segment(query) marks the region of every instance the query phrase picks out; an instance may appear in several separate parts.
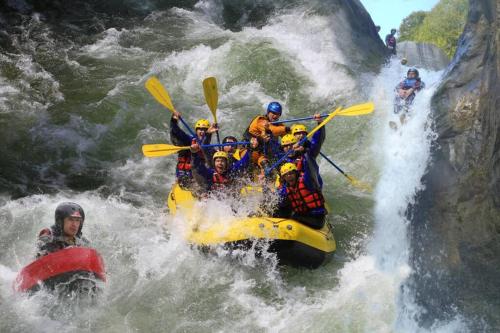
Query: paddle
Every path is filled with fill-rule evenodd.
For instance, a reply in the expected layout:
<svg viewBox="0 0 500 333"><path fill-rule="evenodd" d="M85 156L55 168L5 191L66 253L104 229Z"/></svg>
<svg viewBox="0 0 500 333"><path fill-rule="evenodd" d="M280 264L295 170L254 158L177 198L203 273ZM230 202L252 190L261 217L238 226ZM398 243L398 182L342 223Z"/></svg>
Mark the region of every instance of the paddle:
<svg viewBox="0 0 500 333"><path fill-rule="evenodd" d="M362 182L347 174L322 152L318 153L324 158L331 164L343 175L350 181L352 185L363 190L367 191L372 192L372 189L370 185Z"/></svg>
<svg viewBox="0 0 500 333"><path fill-rule="evenodd" d="M213 115L215 124L218 124L216 114L218 102L218 93L217 82L215 77L209 77L203 80L203 87L205 99L208 106ZM217 130L217 140L219 144L221 143L219 133Z"/></svg>
<svg viewBox="0 0 500 333"><path fill-rule="evenodd" d="M180 152L178 151L186 150L190 149L190 146L177 146L166 144L146 144L142 146L143 155L147 157L158 157L171 155ZM250 142L228 142L223 144L213 144L201 145L202 148L221 147L231 145L246 145Z"/></svg>
<svg viewBox="0 0 500 333"><path fill-rule="evenodd" d="M154 75L146 81L145 86L146 88L155 99L173 113L176 111L172 103L169 95L167 91L163 86L159 80ZM192 136L198 141L198 139L195 133L183 119L180 116L179 119Z"/></svg>
<svg viewBox="0 0 500 333"><path fill-rule="evenodd" d="M369 103L365 103L352 106L339 112L337 115L342 116L355 116L364 115L373 112L374 108L374 104L371 102L367 102ZM312 120L315 117L311 116L310 117L296 118L294 119L282 120L271 122L271 124L276 124L292 122L308 120ZM329 114L323 114L320 118L328 117Z"/></svg>
<svg viewBox="0 0 500 333"><path fill-rule="evenodd" d="M316 132L324 126L340 112L342 108L338 107L334 112L330 113L326 119L325 119L317 126L307 134L307 136L302 139L299 143L299 145L303 144L306 140L311 138L315 132ZM265 170L265 175L269 175L272 170L276 167L281 164L284 159L294 151L295 150L291 149L289 151L284 154L281 158L270 167Z"/></svg>

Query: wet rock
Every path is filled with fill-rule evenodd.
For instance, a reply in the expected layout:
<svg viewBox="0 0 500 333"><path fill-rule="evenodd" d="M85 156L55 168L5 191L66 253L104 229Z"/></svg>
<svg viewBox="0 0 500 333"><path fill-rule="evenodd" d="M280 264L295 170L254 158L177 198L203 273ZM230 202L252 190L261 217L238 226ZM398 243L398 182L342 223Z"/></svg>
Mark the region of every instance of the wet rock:
<svg viewBox="0 0 500 333"><path fill-rule="evenodd" d="M408 212L411 219L412 263L415 270L410 283L414 287L417 303L425 309L419 318L422 325L429 327L437 320L451 319L457 311L470 319L469 328L473 331L492 331L500 326L500 213L500 87L498 76L500 69L499 55L500 43L498 7L498 0L471 1L467 23L456 53L445 74L445 78L432 99L435 127L438 136L432 151L432 162L424 179L425 189L421 192L415 206Z"/></svg>
<svg viewBox="0 0 500 333"><path fill-rule="evenodd" d="M444 52L438 47L429 43L420 43L409 41L399 42L397 48L397 56L402 59L403 58L407 59L407 66L423 68L434 70L442 70L449 64L450 60Z"/></svg>

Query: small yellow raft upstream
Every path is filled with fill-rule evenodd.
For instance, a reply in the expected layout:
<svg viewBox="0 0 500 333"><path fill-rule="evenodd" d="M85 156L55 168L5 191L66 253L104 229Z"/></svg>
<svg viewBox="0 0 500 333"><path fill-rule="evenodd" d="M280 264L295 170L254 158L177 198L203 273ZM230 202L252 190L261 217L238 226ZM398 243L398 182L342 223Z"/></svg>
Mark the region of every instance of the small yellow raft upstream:
<svg viewBox="0 0 500 333"><path fill-rule="evenodd" d="M300 267L317 268L324 262L328 255L333 253L337 248L331 227L327 222L321 230L313 229L294 220L283 218L261 217L247 217L245 218L236 218L229 223L214 222L200 226L196 223L191 224L186 234L186 238L189 243L203 248L221 246L230 248L250 245L255 241L263 240L270 243L268 250L277 254L280 264L286 264ZM179 209L188 216L201 216L202 212L196 212L196 200L190 192L181 188L178 184L174 184L168 198L168 205L171 214L176 214Z"/></svg>

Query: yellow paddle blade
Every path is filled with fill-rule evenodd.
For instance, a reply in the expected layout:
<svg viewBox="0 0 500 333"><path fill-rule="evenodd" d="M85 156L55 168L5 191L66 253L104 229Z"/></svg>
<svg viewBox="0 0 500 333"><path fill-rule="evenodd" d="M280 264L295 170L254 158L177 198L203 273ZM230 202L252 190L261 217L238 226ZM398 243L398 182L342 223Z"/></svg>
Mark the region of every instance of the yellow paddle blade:
<svg viewBox="0 0 500 333"><path fill-rule="evenodd" d="M313 135L313 134L324 126L334 117L341 111L342 107L338 107L334 112L330 113L328 117L327 117L317 126L307 134L307 138L310 139Z"/></svg>
<svg viewBox="0 0 500 333"><path fill-rule="evenodd" d="M371 186L368 184L360 181L349 175L345 174L346 178L350 181L352 185L358 188L366 191L371 192L373 191Z"/></svg>
<svg viewBox="0 0 500 333"><path fill-rule="evenodd" d="M172 112L176 111L175 110L168 93L159 80L154 75L146 81L145 86L150 93L157 101L168 109Z"/></svg>
<svg viewBox="0 0 500 333"><path fill-rule="evenodd" d="M209 77L205 79L204 78L203 83L204 94L206 101L206 102L210 109L212 113L214 118L214 122L217 123L216 111L218 103L218 93L217 82L215 78L216 77Z"/></svg>
<svg viewBox="0 0 500 333"><path fill-rule="evenodd" d="M144 156L149 157L158 157L171 155L176 153L182 150L186 150L190 149L190 146L177 146L166 144L147 144L142 146L142 149Z"/></svg>
<svg viewBox="0 0 500 333"><path fill-rule="evenodd" d="M373 102L367 102L369 103L358 104L347 108L339 112L338 115L345 116L355 116L368 114L374 111L374 106Z"/></svg>

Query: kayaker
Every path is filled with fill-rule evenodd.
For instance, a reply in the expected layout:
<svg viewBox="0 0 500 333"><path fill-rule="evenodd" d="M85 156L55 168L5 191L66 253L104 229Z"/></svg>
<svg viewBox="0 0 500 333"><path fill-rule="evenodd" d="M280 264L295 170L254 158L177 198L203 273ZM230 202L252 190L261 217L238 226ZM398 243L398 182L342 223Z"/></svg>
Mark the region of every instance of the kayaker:
<svg viewBox="0 0 500 333"><path fill-rule="evenodd" d="M48 253L55 252L70 246L89 246L89 241L81 235L85 216L83 208L78 204L71 202L63 202L56 207L55 214L55 222L53 226L44 229L39 233L37 245L37 252L36 257L38 258L48 254Z"/></svg>
<svg viewBox="0 0 500 333"><path fill-rule="evenodd" d="M189 188L192 184L193 179L191 169L191 152L188 150L181 150L178 154L178 159L176 167L176 173L177 181L181 187L185 187ZM171 117L170 130L170 136L172 144L179 146L190 146L194 141L195 143L197 139L186 133L179 127L178 122L181 115L176 110ZM218 130L216 126L212 124L206 119L199 119L195 124L195 134L202 144L210 144L211 140L211 135Z"/></svg>
<svg viewBox="0 0 500 333"><path fill-rule="evenodd" d="M391 53L395 55L396 53L396 39L395 35L396 33L396 29L391 29L391 33L387 35L386 34L385 40L386 46L391 52Z"/></svg>
<svg viewBox="0 0 500 333"><path fill-rule="evenodd" d="M283 184L278 190L280 201L277 210L272 216L290 218L296 220L315 229L319 229L323 227L325 223L325 216L327 212L324 203L324 199L316 170L310 167L309 163L305 163L302 174L297 170L297 166L293 163L286 163L280 167L280 174Z"/></svg>
<svg viewBox="0 0 500 333"><path fill-rule="evenodd" d="M406 100L407 105L408 104L412 103L415 97L415 93L420 91L421 89L425 88L425 84L419 76L419 71L415 68L408 69L406 78L398 84L395 88L400 98Z"/></svg>
<svg viewBox="0 0 500 333"><path fill-rule="evenodd" d="M204 159L200 155L201 150L198 144L195 143L191 145L191 151L193 155L192 167L193 177L199 184L203 188L208 192L219 192L223 190L232 190L234 186L236 186L235 178L236 178L244 174L249 165L250 158L250 154L246 154L240 159L229 165L229 155L224 151L217 151L212 155L213 163L213 168L207 166Z"/></svg>

